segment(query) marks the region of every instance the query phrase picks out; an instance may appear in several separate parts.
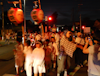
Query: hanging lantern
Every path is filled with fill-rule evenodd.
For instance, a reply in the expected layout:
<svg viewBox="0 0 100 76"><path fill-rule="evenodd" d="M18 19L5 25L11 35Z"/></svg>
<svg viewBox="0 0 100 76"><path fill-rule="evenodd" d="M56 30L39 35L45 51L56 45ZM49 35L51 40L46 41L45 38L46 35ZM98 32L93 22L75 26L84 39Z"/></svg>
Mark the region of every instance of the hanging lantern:
<svg viewBox="0 0 100 76"><path fill-rule="evenodd" d="M40 9L33 9L31 12L31 17L33 20L34 21L38 23L41 23L44 18L44 12Z"/></svg>
<svg viewBox="0 0 100 76"><path fill-rule="evenodd" d="M19 24L23 22L24 18L24 16L23 11L19 8L13 8L12 6L12 8L8 10L8 17L11 22L15 24Z"/></svg>

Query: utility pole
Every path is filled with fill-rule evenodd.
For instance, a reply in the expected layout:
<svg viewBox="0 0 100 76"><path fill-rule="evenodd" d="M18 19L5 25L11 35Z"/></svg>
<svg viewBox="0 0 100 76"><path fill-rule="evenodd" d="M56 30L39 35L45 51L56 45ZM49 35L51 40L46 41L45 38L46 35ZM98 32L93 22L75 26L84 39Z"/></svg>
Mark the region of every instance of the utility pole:
<svg viewBox="0 0 100 76"><path fill-rule="evenodd" d="M26 31L26 20L25 15L26 17L25 12L25 8L26 0L24 0L24 34Z"/></svg>
<svg viewBox="0 0 100 76"><path fill-rule="evenodd" d="M81 31L81 23L82 25L81 20L81 13L80 16L80 33Z"/></svg>
<svg viewBox="0 0 100 76"><path fill-rule="evenodd" d="M79 19L80 17L80 33L81 31L81 25L82 27L81 18L81 13ZM80 9L80 5L84 5L82 4L77 4L79 5L79 9Z"/></svg>
<svg viewBox="0 0 100 76"><path fill-rule="evenodd" d="M24 16L24 26L22 23L22 33L23 43L25 43L25 38L26 26L25 15ZM19 6L22 10L22 4L21 0L19 0ZM24 12L25 12L25 3L24 5ZM25 2L25 0L24 0L24 4ZM25 13L24 13L24 14L25 14Z"/></svg>
<svg viewBox="0 0 100 76"><path fill-rule="evenodd" d="M2 1L2 2L0 2L1 7L2 5L2 40L4 40L4 9L3 5L3 0Z"/></svg>
<svg viewBox="0 0 100 76"><path fill-rule="evenodd" d="M44 30L42 22L41 24L41 29L42 35L44 38ZM40 0L38 0L39 5L39 9L41 9L41 5Z"/></svg>
<svg viewBox="0 0 100 76"><path fill-rule="evenodd" d="M38 0L39 5L39 9L41 9L41 5L40 0Z"/></svg>
<svg viewBox="0 0 100 76"><path fill-rule="evenodd" d="M19 0L19 6L21 10L22 8L22 4L21 0Z"/></svg>

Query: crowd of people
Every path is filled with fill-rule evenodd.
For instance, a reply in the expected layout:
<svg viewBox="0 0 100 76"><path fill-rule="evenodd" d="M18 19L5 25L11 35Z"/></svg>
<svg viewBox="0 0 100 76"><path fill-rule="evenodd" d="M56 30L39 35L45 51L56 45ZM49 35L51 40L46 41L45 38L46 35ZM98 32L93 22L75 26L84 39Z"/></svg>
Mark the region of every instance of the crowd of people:
<svg viewBox="0 0 100 76"><path fill-rule="evenodd" d="M83 53L88 54L89 54L88 63L88 76L100 76L100 57L99 53L100 49L99 40L100 36L98 36L99 34L99 30L94 33L93 36L90 34L86 35L81 33L82 32L74 33L68 30L64 30L64 31L57 33L56 31L50 32L45 32L44 35L42 35L38 32L32 33L26 33L25 36L25 42L23 45L21 37L16 39L17 43L16 48L12 51L14 51L15 58L16 76L20 75L19 74L19 69L21 66L21 71L22 73L24 69L26 71L26 75L28 76L32 76L33 72L34 74L34 76L38 76L38 72L39 74L39 76L41 76L45 73L49 72L52 68L52 70L57 70L57 76L60 76L61 73L64 72L64 76L67 76L67 70L70 68L71 64L71 58L73 58L73 54L75 54L75 60L76 66L83 67ZM95 37L95 42L94 40ZM33 71L32 69L33 66Z"/></svg>
<svg viewBox="0 0 100 76"><path fill-rule="evenodd" d="M6 33L5 36L5 44L10 44L10 39L14 42L17 36L17 33L13 32L11 33Z"/></svg>

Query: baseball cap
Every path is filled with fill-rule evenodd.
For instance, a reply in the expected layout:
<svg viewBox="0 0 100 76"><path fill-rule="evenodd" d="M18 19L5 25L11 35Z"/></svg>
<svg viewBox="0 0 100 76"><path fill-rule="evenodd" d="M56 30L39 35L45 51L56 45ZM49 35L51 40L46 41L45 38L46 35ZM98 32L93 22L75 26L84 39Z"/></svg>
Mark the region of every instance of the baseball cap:
<svg viewBox="0 0 100 76"><path fill-rule="evenodd" d="M35 42L37 43L35 44L41 44L42 46L42 42L39 40Z"/></svg>

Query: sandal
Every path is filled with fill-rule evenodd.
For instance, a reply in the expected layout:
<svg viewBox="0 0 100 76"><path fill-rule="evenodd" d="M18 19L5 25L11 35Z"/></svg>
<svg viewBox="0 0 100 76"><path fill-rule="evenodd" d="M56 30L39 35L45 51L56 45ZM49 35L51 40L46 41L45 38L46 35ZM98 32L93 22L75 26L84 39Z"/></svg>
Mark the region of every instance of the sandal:
<svg viewBox="0 0 100 76"><path fill-rule="evenodd" d="M24 70L25 69L21 69L20 73L21 71L21 74Z"/></svg>
<svg viewBox="0 0 100 76"><path fill-rule="evenodd" d="M19 76L19 74L14 75L17 76Z"/></svg>

